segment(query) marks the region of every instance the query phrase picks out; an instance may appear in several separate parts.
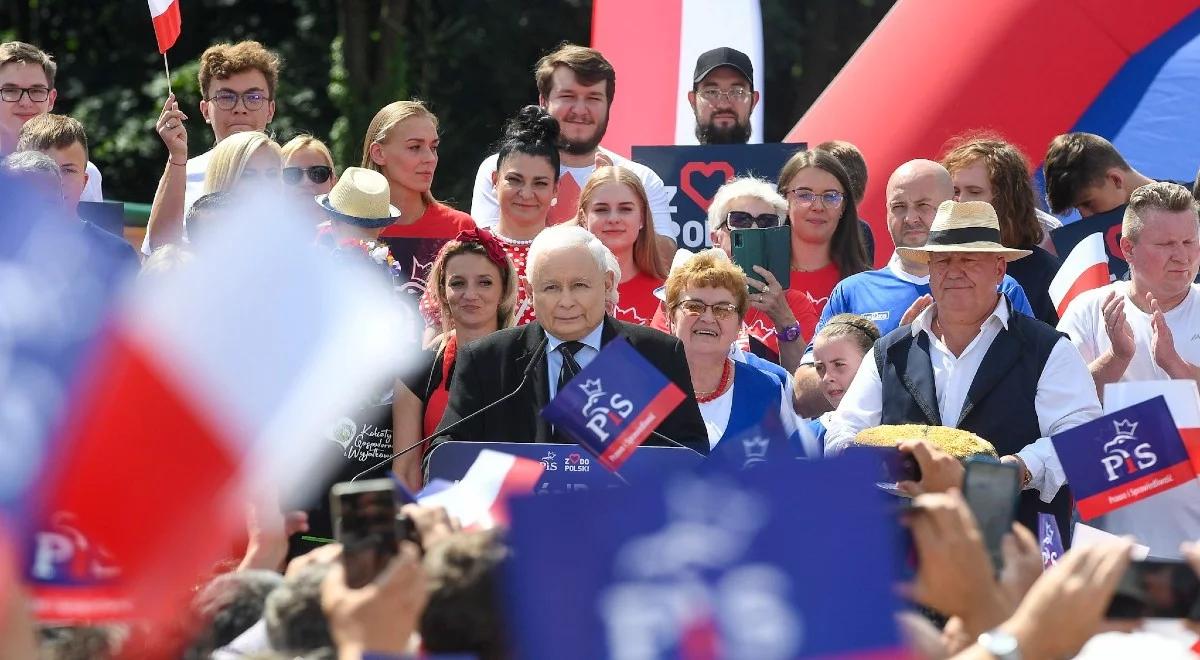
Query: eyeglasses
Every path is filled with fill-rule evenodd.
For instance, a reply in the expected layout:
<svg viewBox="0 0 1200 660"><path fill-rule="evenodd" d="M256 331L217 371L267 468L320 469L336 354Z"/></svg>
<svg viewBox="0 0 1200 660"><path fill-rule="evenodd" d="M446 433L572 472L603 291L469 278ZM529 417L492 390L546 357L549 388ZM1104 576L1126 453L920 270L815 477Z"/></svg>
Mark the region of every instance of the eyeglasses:
<svg viewBox="0 0 1200 660"><path fill-rule="evenodd" d="M766 213L755 216L747 212L739 211L731 211L727 213L726 224L730 227L736 229L748 229L756 227L765 229L779 226L779 215L771 213Z"/></svg>
<svg viewBox="0 0 1200 660"><path fill-rule="evenodd" d="M15 87L5 87L0 89L0 99L6 102L15 103L20 102L22 96L27 95L30 101L34 103L39 103L44 102L49 98L50 89L43 87L21 88Z"/></svg>
<svg viewBox="0 0 1200 660"><path fill-rule="evenodd" d="M304 168L300 167L286 167L282 169L282 178L284 182L290 185L296 185L300 184L306 175L313 184L322 184L328 181L332 175L332 167L319 165Z"/></svg>
<svg viewBox="0 0 1200 660"><path fill-rule="evenodd" d="M251 91L243 93L238 93L230 91L220 91L208 100L214 103L219 109L227 111L234 109L240 99L247 110L252 111L258 110L263 106L264 102L271 99L264 92L258 91Z"/></svg>
<svg viewBox="0 0 1200 660"><path fill-rule="evenodd" d="M278 181L280 174L280 170L271 168L261 170L250 168L245 168L239 177L239 181L251 181L260 179Z"/></svg>
<svg viewBox="0 0 1200 660"><path fill-rule="evenodd" d="M723 99L736 103L743 103L751 98L752 93L744 88L736 88L728 90L712 89L699 90L698 95L710 104L714 104Z"/></svg>
<svg viewBox="0 0 1200 660"><path fill-rule="evenodd" d="M797 188L787 192L797 203L804 205L811 205L819 199L825 207L836 208L841 206L845 198L844 194L837 192L827 192L819 194L807 189Z"/></svg>
<svg viewBox="0 0 1200 660"><path fill-rule="evenodd" d="M711 310L713 317L719 321L725 320L736 317L738 313L737 307L733 303L725 302L716 303L710 305L698 300L690 299L686 299L677 303L676 308L682 310L686 316L699 317L707 310Z"/></svg>

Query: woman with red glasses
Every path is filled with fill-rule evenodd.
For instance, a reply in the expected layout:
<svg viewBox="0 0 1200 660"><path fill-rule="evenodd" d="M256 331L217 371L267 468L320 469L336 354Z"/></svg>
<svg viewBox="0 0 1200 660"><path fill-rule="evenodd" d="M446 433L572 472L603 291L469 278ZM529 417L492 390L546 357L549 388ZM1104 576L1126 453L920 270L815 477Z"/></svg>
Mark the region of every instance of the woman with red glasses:
<svg viewBox="0 0 1200 660"><path fill-rule="evenodd" d="M777 179L778 192L786 198L788 205L788 219L791 227L792 269L790 288L806 292L818 311L823 307L834 287L840 280L869 268L866 246L859 226L856 204L851 194L851 181L840 161L827 151L799 151L783 166Z"/></svg>

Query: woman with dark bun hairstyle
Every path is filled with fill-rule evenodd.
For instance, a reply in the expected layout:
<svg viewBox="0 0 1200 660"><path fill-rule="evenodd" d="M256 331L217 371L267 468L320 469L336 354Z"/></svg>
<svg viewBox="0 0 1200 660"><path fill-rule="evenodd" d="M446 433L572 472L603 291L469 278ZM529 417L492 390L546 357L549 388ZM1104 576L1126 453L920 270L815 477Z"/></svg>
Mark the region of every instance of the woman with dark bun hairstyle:
<svg viewBox="0 0 1200 660"><path fill-rule="evenodd" d="M526 255L533 240L547 225L547 219L556 195L560 168L560 158L558 148L559 124L544 108L529 104L508 122L498 152L497 168L493 175L493 184L499 207L499 220L492 231L520 276L516 313L518 326L534 320L534 310L529 300L524 281Z"/></svg>

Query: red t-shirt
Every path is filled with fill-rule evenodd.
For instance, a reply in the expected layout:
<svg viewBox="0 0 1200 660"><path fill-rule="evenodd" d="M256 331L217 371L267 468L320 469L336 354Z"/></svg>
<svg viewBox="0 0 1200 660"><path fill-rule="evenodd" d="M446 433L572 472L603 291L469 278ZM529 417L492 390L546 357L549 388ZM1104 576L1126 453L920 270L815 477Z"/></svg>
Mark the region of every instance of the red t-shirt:
<svg viewBox="0 0 1200 660"><path fill-rule="evenodd" d="M421 298L425 290L429 272L438 252L446 242L456 237L460 231L474 229L476 225L473 219L467 214L439 203L428 204L424 213L412 224L392 224L382 230L380 237L390 248L393 256L409 278L400 288L417 299Z"/></svg>
<svg viewBox="0 0 1200 660"><path fill-rule="evenodd" d="M835 286L841 279L840 273L835 263L830 264L818 270L809 272L792 271L789 286L789 290L805 292L819 315Z"/></svg>
<svg viewBox="0 0 1200 660"><path fill-rule="evenodd" d="M660 305L659 299L654 296L654 291L657 287L662 285L663 281L643 272L639 272L636 276L618 285L619 298L614 315L619 320L639 325L649 326Z"/></svg>
<svg viewBox="0 0 1200 660"><path fill-rule="evenodd" d="M518 278L518 287L515 317L517 326L528 324L536 319L533 306L528 294L524 278L526 266L526 260L530 245L530 241L513 242L497 234L494 234L508 257L513 262Z"/></svg>

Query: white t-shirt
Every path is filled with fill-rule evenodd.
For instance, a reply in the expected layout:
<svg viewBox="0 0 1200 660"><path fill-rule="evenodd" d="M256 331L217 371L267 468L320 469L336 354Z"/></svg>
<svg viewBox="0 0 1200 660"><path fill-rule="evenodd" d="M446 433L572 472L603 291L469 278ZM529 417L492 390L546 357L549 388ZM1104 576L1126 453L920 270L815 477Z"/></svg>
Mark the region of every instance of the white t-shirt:
<svg viewBox="0 0 1200 660"><path fill-rule="evenodd" d="M609 157L615 165L629 169L640 179L647 193L656 233L673 238L678 236L678 228L672 218L672 200L676 191L675 187L667 187L654 170L601 147L599 151ZM498 153L485 158L479 167L474 186L470 214L479 226L490 228L499 221L499 209L491 176L496 170ZM560 166L560 177L570 174L577 189L570 191L565 190L561 180L559 199L560 203L570 203L578 208L578 194L595 170L594 164L584 167Z"/></svg>
<svg viewBox="0 0 1200 660"><path fill-rule="evenodd" d="M204 180L208 164L213 152L210 150L202 154L188 159L185 167L186 177L183 216L185 218L192 205L203 195ZM143 241L141 250L144 255L150 255L150 237L148 232ZM186 225L183 230L183 238L187 238Z"/></svg>
<svg viewBox="0 0 1200 660"><path fill-rule="evenodd" d="M103 201L102 183L102 174L94 164L89 160L86 165L85 169L88 179L80 197L80 201L91 202L99 202Z"/></svg>
<svg viewBox="0 0 1200 660"><path fill-rule="evenodd" d="M1157 557L1180 557L1179 543L1200 538L1200 481L1194 481L1142 501L1134 503L1107 514L1095 522L1096 527L1118 535L1132 534L1140 543L1149 547L1151 555ZM1058 325L1059 330L1066 333L1089 365L1111 347L1102 314L1103 300L1111 290L1125 296L1131 283L1120 281L1082 294L1072 301ZM1128 382L1169 379L1165 371L1154 362L1151 352L1151 332L1150 315L1140 310L1126 296L1123 308L1134 337L1135 353L1120 382ZM1193 284L1189 293L1182 303L1165 314L1166 322L1172 333L1176 349L1182 358L1193 364L1200 364L1200 285Z"/></svg>

